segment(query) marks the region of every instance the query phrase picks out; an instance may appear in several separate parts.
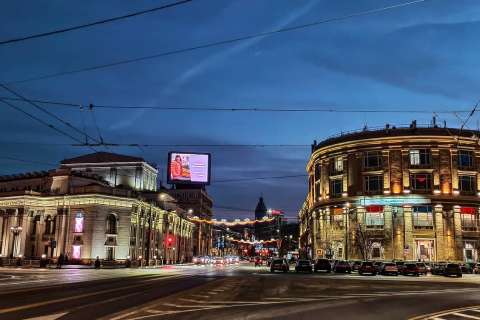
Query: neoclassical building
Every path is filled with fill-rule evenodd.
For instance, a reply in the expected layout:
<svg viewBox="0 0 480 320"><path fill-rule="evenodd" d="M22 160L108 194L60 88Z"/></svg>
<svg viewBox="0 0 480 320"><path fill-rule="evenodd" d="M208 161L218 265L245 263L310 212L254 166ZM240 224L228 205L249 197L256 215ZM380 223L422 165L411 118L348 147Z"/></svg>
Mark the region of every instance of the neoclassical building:
<svg viewBox="0 0 480 320"><path fill-rule="evenodd" d="M312 153L307 166L309 178L309 192L299 213L300 225L300 246L306 254L312 257L329 257L339 259L408 260L477 262L480 236L479 211L480 199L480 132L434 126L426 128L417 127L413 121L409 128L398 128L387 126L381 130L366 130L337 136L312 145Z"/></svg>
<svg viewBox="0 0 480 320"><path fill-rule="evenodd" d="M0 177L0 253L2 257L39 258L43 255L50 257L57 257L61 254L66 255L73 261L88 262L97 257L104 260L142 259L149 262L161 259L166 262L190 261L192 254L192 245L194 224L186 218L186 213L176 205L175 200L165 192L155 191L156 183L151 183L152 168L138 159L114 154L103 154L97 159L123 168L116 170L107 169L105 164L92 164L95 158L91 156L68 160L69 166L63 165L58 169L45 172L36 172ZM133 175L129 181L135 185L119 185L114 177L112 181L98 174L88 170L76 170L73 164L83 162L87 158L88 166L101 168L106 173L123 171L135 161Z"/></svg>

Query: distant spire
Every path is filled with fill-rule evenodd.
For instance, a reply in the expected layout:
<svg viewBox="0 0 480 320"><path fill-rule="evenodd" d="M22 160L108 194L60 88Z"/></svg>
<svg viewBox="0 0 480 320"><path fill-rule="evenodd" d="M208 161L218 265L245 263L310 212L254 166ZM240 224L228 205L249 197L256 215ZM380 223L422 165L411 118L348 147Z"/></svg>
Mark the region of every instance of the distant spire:
<svg viewBox="0 0 480 320"><path fill-rule="evenodd" d="M255 210L255 219L257 220L261 219L266 216L267 212L267 208L264 202L263 197L262 195L261 197L260 197Z"/></svg>

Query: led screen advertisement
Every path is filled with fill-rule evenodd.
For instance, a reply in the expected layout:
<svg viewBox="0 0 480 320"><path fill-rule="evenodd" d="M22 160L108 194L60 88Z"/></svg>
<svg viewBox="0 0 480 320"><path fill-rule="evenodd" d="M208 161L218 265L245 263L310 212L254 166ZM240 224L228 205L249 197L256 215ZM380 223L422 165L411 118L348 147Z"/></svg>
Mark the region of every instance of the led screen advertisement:
<svg viewBox="0 0 480 320"><path fill-rule="evenodd" d="M170 152L168 158L168 183L175 184L210 184L210 166L211 162L210 158L210 154L202 153L171 152Z"/></svg>

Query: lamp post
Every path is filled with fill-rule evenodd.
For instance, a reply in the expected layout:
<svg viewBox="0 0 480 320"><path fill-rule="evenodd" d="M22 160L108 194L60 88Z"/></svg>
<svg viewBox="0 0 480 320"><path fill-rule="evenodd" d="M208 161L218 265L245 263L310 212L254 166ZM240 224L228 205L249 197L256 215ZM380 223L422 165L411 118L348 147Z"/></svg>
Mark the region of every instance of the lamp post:
<svg viewBox="0 0 480 320"><path fill-rule="evenodd" d="M13 246L12 255L14 256L18 255L18 236L21 232L24 229L20 226L12 226L10 229L13 235Z"/></svg>

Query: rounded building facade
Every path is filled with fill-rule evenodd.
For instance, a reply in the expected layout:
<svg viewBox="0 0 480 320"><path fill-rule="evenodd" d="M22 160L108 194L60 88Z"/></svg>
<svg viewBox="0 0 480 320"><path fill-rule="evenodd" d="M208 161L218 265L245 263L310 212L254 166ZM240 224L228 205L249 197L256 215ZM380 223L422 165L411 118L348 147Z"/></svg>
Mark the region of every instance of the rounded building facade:
<svg viewBox="0 0 480 320"><path fill-rule="evenodd" d="M382 130L364 131L338 136L312 145L312 152L307 168L309 179L309 190L304 204L299 213L300 223L300 247L311 258L324 257L338 259L405 260L430 261L456 261L477 262L480 243L480 231L479 216L480 198L479 179L480 155L479 132L475 131L436 127L420 128L413 123L409 128L386 127Z"/></svg>

